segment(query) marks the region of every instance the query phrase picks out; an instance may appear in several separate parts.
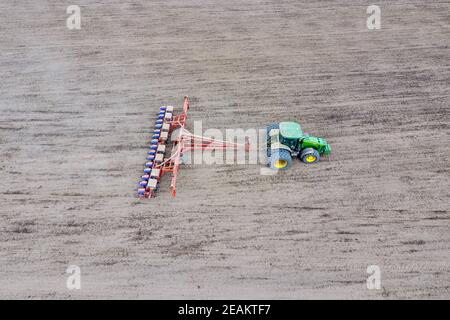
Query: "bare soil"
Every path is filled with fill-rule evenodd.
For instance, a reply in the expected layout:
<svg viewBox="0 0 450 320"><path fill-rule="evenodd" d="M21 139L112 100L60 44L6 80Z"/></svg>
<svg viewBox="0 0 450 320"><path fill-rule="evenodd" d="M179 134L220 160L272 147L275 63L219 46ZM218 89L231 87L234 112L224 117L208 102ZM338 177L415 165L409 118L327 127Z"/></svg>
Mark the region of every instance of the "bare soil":
<svg viewBox="0 0 450 320"><path fill-rule="evenodd" d="M382 29L367 30L367 1L222 1L180 0L158 1L77 1L82 13L82 30L66 29L66 3L42 0L21 2L2 1L0 11L0 298L64 299L91 298L196 298L372 299L449 298L450 225L449 221L450 93L450 3L446 1L381 1ZM184 94L191 97L190 121L201 120L204 128L261 128L274 121L297 120L308 133L327 138L333 148L332 160L309 167L297 161L289 171L273 176L261 175L258 165L234 165L194 166L183 168L179 178L177 198L171 199L166 180L156 199L137 200L136 187L141 175L155 115L160 105L172 104L180 108ZM78 264L82 273L80 290L66 289L66 267ZM380 266L382 290L367 290L367 266Z"/></svg>

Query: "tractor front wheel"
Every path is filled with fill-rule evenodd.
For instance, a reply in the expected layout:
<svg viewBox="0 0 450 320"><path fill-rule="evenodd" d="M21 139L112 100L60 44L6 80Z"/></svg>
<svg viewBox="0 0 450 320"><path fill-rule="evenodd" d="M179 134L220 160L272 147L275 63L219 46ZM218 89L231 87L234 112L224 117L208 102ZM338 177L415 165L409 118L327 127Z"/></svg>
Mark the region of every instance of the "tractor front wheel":
<svg viewBox="0 0 450 320"><path fill-rule="evenodd" d="M312 148L306 148L301 152L299 156L302 162L306 163L307 164L312 164L318 162L320 159L320 155L318 151Z"/></svg>
<svg viewBox="0 0 450 320"><path fill-rule="evenodd" d="M270 160L270 168L274 170L285 170L289 168L292 162L292 157L289 151L284 149L276 149L271 153Z"/></svg>

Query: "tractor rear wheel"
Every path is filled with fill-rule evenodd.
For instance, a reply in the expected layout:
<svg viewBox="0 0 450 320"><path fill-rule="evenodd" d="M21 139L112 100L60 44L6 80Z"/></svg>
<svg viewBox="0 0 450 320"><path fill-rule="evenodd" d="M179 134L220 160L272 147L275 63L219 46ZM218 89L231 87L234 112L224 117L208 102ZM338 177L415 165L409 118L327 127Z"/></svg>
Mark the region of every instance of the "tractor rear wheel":
<svg viewBox="0 0 450 320"><path fill-rule="evenodd" d="M279 124L277 123L271 123L273 124L269 124L266 128L267 147L267 156L270 157L271 155L271 147L270 149L271 141L270 136L269 134L272 129L279 129Z"/></svg>
<svg viewBox="0 0 450 320"><path fill-rule="evenodd" d="M292 162L292 157L289 151L285 149L274 149L270 157L270 168L276 170L285 170L289 168Z"/></svg>
<svg viewBox="0 0 450 320"><path fill-rule="evenodd" d="M318 162L320 159L320 155L318 151L312 148L306 148L300 153L299 157L301 160L303 162L307 164L312 164Z"/></svg>
<svg viewBox="0 0 450 320"><path fill-rule="evenodd" d="M273 124L269 124L266 129L267 138L269 138L269 134L272 129L279 129L279 124L277 123L271 123Z"/></svg>

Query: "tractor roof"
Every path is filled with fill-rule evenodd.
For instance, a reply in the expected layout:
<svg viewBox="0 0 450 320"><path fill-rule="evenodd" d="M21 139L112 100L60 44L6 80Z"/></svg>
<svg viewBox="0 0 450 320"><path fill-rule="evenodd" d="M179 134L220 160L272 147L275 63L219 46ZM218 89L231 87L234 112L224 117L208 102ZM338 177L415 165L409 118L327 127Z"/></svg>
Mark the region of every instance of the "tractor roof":
<svg viewBox="0 0 450 320"><path fill-rule="evenodd" d="M281 136L282 136L288 139L298 139L302 137L303 133L299 124L295 122L281 122L279 125L280 132Z"/></svg>

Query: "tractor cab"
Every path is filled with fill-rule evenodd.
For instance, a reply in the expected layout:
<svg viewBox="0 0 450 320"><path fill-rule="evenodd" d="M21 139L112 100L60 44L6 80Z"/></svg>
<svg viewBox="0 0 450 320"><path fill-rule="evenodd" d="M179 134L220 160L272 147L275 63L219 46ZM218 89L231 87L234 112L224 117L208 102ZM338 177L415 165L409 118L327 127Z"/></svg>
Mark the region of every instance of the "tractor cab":
<svg viewBox="0 0 450 320"><path fill-rule="evenodd" d="M300 141L303 136L303 133L301 127L298 123L294 122L281 122L279 125L280 142L284 145L288 146L291 150L298 150Z"/></svg>

